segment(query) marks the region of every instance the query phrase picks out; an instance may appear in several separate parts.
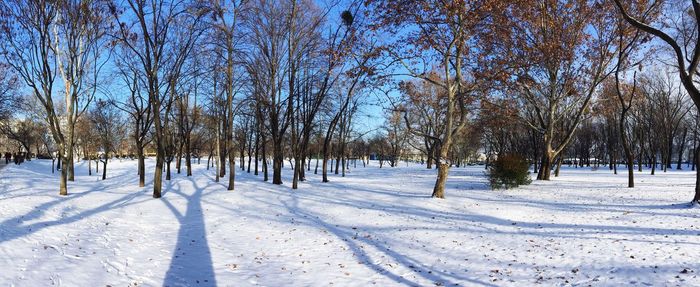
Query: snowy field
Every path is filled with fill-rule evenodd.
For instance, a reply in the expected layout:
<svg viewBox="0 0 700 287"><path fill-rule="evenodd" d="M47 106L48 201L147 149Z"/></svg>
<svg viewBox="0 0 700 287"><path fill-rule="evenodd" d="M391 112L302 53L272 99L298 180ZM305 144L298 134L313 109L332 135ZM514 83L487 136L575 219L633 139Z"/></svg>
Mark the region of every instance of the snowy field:
<svg viewBox="0 0 700 287"><path fill-rule="evenodd" d="M637 188L627 190L625 171L616 176L606 169L564 169L560 178L509 191L493 191L486 188L483 167L453 168L444 200L430 198L435 172L403 164L399 168L357 167L344 178L333 175L326 185L315 174L296 191L291 190L290 170L286 170L285 186L274 186L239 170L235 191L226 191L223 183L215 183L203 164L195 166L194 178L177 175L163 187L167 190L162 199L151 199L151 188L137 188L136 161L112 162L109 167L108 180L102 182L97 175L88 176L85 164L76 165L76 182L69 184L69 197L58 197L58 174L50 174L51 161L36 160L20 166L11 165L0 169L0 286L410 286L678 286L700 286L700 209L686 205L692 196L694 172L672 172L651 176L646 173L637 176Z"/></svg>

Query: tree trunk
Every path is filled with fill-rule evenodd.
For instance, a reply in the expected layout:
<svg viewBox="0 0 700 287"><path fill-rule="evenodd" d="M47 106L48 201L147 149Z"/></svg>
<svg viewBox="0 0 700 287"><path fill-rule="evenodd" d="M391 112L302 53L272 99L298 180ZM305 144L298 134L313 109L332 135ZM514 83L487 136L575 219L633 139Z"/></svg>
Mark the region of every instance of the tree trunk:
<svg viewBox="0 0 700 287"><path fill-rule="evenodd" d="M316 157L315 165L314 174L318 174L319 158L318 154Z"/></svg>
<svg viewBox="0 0 700 287"><path fill-rule="evenodd" d="M162 185L162 178L164 158L164 152L160 151L161 152L157 152L156 159L156 165L154 173L154 186L153 197L155 198L159 198L161 197ZM159 146L158 150L162 149Z"/></svg>
<svg viewBox="0 0 700 287"><path fill-rule="evenodd" d="M339 174L339 170L341 161L341 155L340 151L339 151L336 157L335 161L335 165L334 174L338 175ZM342 147L339 148L342 149Z"/></svg>
<svg viewBox="0 0 700 287"><path fill-rule="evenodd" d="M633 189L634 185L634 155L631 149L626 135L625 128L626 108L621 115L619 124L620 136L627 163L628 175L628 187Z"/></svg>
<svg viewBox="0 0 700 287"><path fill-rule="evenodd" d="M229 177L229 181L227 189L230 190L234 190L235 178L235 159L234 154L232 148L229 153L229 173L230 171Z"/></svg>
<svg viewBox="0 0 700 287"><path fill-rule="evenodd" d="M259 168L258 164L259 158L259 132L257 132L256 135L255 143L254 162L254 175L259 175Z"/></svg>
<svg viewBox="0 0 700 287"><path fill-rule="evenodd" d="M145 161L144 148L141 143L137 145L138 166L139 183L139 187L144 187L145 185Z"/></svg>
<svg viewBox="0 0 700 287"><path fill-rule="evenodd" d="M60 189L59 194L64 196L68 195L67 190L67 186L68 168L66 168L67 160L68 160L65 156L64 158L60 152L59 153L59 165L61 161L63 161L61 170L60 183Z"/></svg>
<svg viewBox="0 0 700 287"><path fill-rule="evenodd" d="M108 158L106 154L105 157L105 158L103 162L103 169L102 180L106 180L106 169Z"/></svg>
<svg viewBox="0 0 700 287"><path fill-rule="evenodd" d="M342 177L345 177L346 173L346 157L344 156L342 156L342 164L341 162L342 168L342 173L341 171Z"/></svg>
<svg viewBox="0 0 700 287"><path fill-rule="evenodd" d="M242 144L239 150L240 160L240 167L243 172L245 172L245 144Z"/></svg>
<svg viewBox="0 0 700 287"><path fill-rule="evenodd" d="M552 167L552 157L550 152L545 151L542 156L540 168L537 179L540 180L550 180L550 176Z"/></svg>
<svg viewBox="0 0 700 287"><path fill-rule="evenodd" d="M187 176L192 176L192 167L191 154L191 150L190 135L188 134L186 139L185 140L185 153L186 151L185 157L185 161L187 172Z"/></svg>
<svg viewBox="0 0 700 287"><path fill-rule="evenodd" d="M682 157L684 152L686 139L687 135L687 128L685 128L682 135L681 140L680 144L679 142L678 158L676 170L682 170L682 165L681 167L682 161Z"/></svg>
<svg viewBox="0 0 700 287"><path fill-rule="evenodd" d="M562 165L563 159L563 155L560 155L557 160L555 172L555 177L558 177L560 172L560 169Z"/></svg>
<svg viewBox="0 0 700 287"><path fill-rule="evenodd" d="M427 158L426 165L426 169L432 169L433 159L433 151L432 149L428 149L426 150Z"/></svg>
<svg viewBox="0 0 700 287"><path fill-rule="evenodd" d="M261 152L262 152L261 156L262 164L262 168L264 177L264 181L269 181L268 168L266 142L264 135L263 134L262 143L262 147Z"/></svg>
<svg viewBox="0 0 700 287"><path fill-rule="evenodd" d="M298 182L300 177L301 161L298 156L295 156L294 160L293 175L292 189L297 189L298 187Z"/></svg>
<svg viewBox="0 0 700 287"><path fill-rule="evenodd" d="M168 159L170 160L166 160L167 165L166 170L166 180L171 180L171 165L172 159Z"/></svg>
<svg viewBox="0 0 700 287"><path fill-rule="evenodd" d="M251 142L248 143L248 162L247 173L251 173L252 154L252 140L251 138Z"/></svg>
<svg viewBox="0 0 700 287"><path fill-rule="evenodd" d="M67 160L68 174L68 180L70 181L74 181L74 161L73 163L74 157L74 151L73 153L72 148L71 146L69 153L68 162Z"/></svg>
<svg viewBox="0 0 700 287"><path fill-rule="evenodd" d="M182 154L183 140L180 140L180 142L178 146L178 149L176 161L176 170L177 174L180 174L181 172L181 168L182 164L181 162L182 158Z"/></svg>
<svg viewBox="0 0 700 287"><path fill-rule="evenodd" d="M446 181L448 176L449 168L449 164L443 162L439 162L438 165L438 173L435 186L432 195L433 198L444 198L444 192Z"/></svg>
<svg viewBox="0 0 700 287"><path fill-rule="evenodd" d="M284 155L283 155L281 139L273 140L273 179L272 183L275 184L280 185L283 183L281 177L281 173L283 165Z"/></svg>
<svg viewBox="0 0 700 287"><path fill-rule="evenodd" d="M692 202L696 204L700 204L700 169L698 169L698 171L696 173L696 179L695 194ZM700 160L700 153L696 152L695 151L695 156L694 160L697 164Z"/></svg>
<svg viewBox="0 0 700 287"><path fill-rule="evenodd" d="M329 182L328 177L328 162L330 154L330 139L327 132L326 138L324 139L323 152L322 150L323 155L322 168L322 182Z"/></svg>

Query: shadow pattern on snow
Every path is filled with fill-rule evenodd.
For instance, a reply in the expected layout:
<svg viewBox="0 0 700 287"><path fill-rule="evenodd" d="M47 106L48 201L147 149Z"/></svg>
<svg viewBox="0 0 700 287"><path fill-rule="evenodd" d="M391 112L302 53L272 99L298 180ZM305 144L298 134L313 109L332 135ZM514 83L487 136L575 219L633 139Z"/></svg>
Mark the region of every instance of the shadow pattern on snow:
<svg viewBox="0 0 700 287"><path fill-rule="evenodd" d="M208 243L203 211L201 203L204 187L200 186L190 177L179 179L175 185L172 181L166 181L166 192L162 200L178 220L180 226L176 244L169 268L165 275L163 286L217 286L210 249ZM175 208L169 197L178 195L187 201L186 208L184 214ZM194 190L191 195L184 194L183 189Z"/></svg>

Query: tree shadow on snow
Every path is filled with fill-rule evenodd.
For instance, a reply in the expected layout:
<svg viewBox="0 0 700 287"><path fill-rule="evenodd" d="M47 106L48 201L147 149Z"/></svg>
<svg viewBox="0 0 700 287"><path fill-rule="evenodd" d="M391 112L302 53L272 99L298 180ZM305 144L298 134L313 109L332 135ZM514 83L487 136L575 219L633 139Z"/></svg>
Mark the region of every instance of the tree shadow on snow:
<svg viewBox="0 0 700 287"><path fill-rule="evenodd" d="M205 187L199 186L190 176L186 179L181 179L175 184L171 181L165 181L169 195L177 195L186 201L186 209L183 213L178 210L168 197L163 197L162 200L178 220L180 227L178 233L177 241L168 270L165 275L163 286L217 286L211 253L207 239L207 235L201 201ZM192 194L187 195L183 188L193 188Z"/></svg>
<svg viewBox="0 0 700 287"><path fill-rule="evenodd" d="M45 228L63 225L79 221L114 208L118 208L140 203L146 200L133 201L144 194L141 192L133 192L125 193L117 199L108 202L95 207L65 216L61 214L58 218L51 220L47 220L25 225L24 223L30 221L38 219L45 215L46 211L51 209L55 209L59 206L64 205L63 209L63 213L70 212L71 206L66 204L93 193L116 188L123 185L123 183L110 181L106 182L100 181L98 185L85 191L69 193L69 196L50 195L53 199L35 206L30 212L13 217L0 222L0 243L33 234ZM35 181L31 181L26 184L28 188L17 189L17 191L28 190L34 193ZM69 190L80 185L71 181L69 184ZM29 195L21 195L6 197L5 199L24 197Z"/></svg>
<svg viewBox="0 0 700 287"><path fill-rule="evenodd" d="M320 216L313 212L305 209L299 206L297 197L292 197L289 202L282 202L289 213L295 216L295 220L314 227L322 227L344 242L347 247L352 251L354 256L361 262L377 273L399 284L411 286L419 286L422 284L413 281L409 278L387 268L378 263L374 263L373 256L369 254L366 247L361 245L371 246L376 250L396 261L399 265L412 270L413 274L432 282L438 286L461 286L460 282L470 282L468 283L484 286L497 286L490 283L470 278L457 274L428 268L419 260L393 250L388 246L372 240L366 237L358 235L357 230L350 226L343 226L324 221Z"/></svg>

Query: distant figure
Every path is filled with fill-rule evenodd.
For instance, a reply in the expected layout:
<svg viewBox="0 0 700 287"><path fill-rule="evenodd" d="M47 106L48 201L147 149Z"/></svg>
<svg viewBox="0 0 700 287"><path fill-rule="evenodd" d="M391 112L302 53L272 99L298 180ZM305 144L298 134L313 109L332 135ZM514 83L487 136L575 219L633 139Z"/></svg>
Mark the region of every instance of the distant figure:
<svg viewBox="0 0 700 287"><path fill-rule="evenodd" d="M21 153L18 155L19 159L18 158L19 164L22 164L23 163L25 159L26 153L22 152L24 153Z"/></svg>
<svg viewBox="0 0 700 287"><path fill-rule="evenodd" d="M10 162L12 158L12 154L9 152L5 152L4 156L5 158L5 164L9 164L9 162Z"/></svg>
<svg viewBox="0 0 700 287"><path fill-rule="evenodd" d="M18 155L17 153L13 153L12 158L13 156L14 162L15 165L19 165L19 160Z"/></svg>

